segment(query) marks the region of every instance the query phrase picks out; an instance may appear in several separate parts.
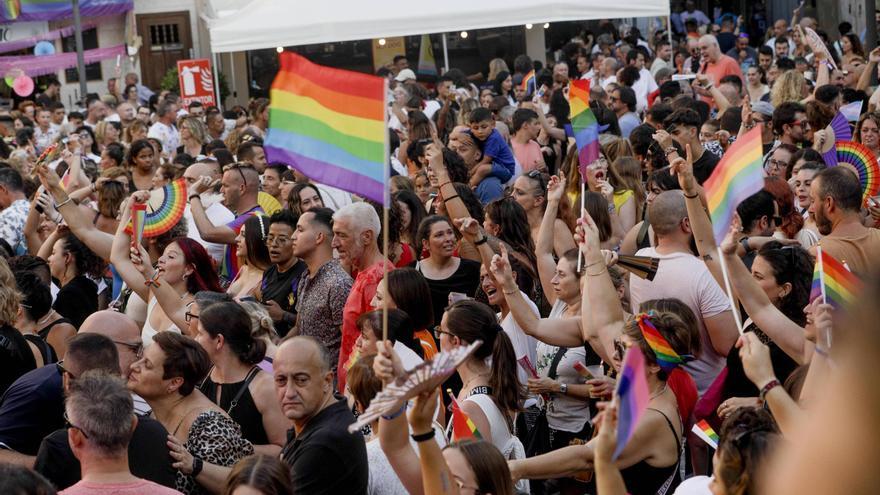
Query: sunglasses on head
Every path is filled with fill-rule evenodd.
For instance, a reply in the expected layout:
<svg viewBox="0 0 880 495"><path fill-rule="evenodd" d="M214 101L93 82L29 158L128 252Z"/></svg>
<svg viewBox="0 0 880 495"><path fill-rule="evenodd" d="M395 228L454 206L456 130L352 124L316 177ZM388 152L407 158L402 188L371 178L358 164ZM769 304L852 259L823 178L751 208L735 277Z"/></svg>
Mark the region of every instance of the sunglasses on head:
<svg viewBox="0 0 880 495"><path fill-rule="evenodd" d="M247 185L247 180L242 170L243 169L254 169L254 166L252 164L245 162L239 162L237 163L229 164L223 167L223 172L226 172L230 170L237 170L239 173L245 186Z"/></svg>

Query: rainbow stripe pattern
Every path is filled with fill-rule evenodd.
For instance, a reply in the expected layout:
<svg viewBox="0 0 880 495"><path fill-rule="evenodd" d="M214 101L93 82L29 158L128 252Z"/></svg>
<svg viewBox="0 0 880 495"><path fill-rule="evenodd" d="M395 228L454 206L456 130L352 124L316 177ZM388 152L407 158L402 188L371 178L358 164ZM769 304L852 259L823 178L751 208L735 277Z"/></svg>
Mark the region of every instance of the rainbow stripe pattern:
<svg viewBox="0 0 880 495"><path fill-rule="evenodd" d="M837 153L837 165L845 164L854 170L858 177L863 191L862 202L866 202L868 198L880 194L880 163L878 163L876 155L868 148L862 144L850 141L839 141L836 143Z"/></svg>
<svg viewBox="0 0 880 495"><path fill-rule="evenodd" d="M388 131L385 121L385 80L380 77L316 65L300 55L290 52L280 54L280 69L272 85L269 128L264 146L268 161L287 163L317 182L342 189L381 203L386 204L387 177L385 173Z"/></svg>
<svg viewBox="0 0 880 495"><path fill-rule="evenodd" d="M692 431L714 449L718 450L719 437L712 427L704 420L701 420L693 426Z"/></svg>
<svg viewBox="0 0 880 495"><path fill-rule="evenodd" d="M637 316L637 322L643 336L655 355L656 361L663 371L669 373L678 366L685 363L688 356L679 356L650 320L652 313L642 314Z"/></svg>
<svg viewBox="0 0 880 495"><path fill-rule="evenodd" d="M856 298L856 294L862 289L862 282L856 275L849 271L845 265L823 250L820 244L817 248L817 258L814 270L810 298L810 302L820 297L827 303L838 309L852 304Z"/></svg>
<svg viewBox="0 0 880 495"><path fill-rule="evenodd" d="M649 390L647 382L644 356L637 346L632 346L626 351L617 386L616 395L619 401L617 437L618 444L611 459L616 460L622 452L635 430L638 423L647 407L650 400Z"/></svg>
<svg viewBox="0 0 880 495"><path fill-rule="evenodd" d="M146 208L146 204L142 203L132 203L131 208L131 218L133 234L132 235L132 244L136 246L140 246L142 242L145 224Z"/></svg>
<svg viewBox="0 0 880 495"><path fill-rule="evenodd" d="M163 234L172 228L182 219L187 202L186 179L180 178L163 187L161 191L161 201L156 209L152 207L153 197L149 200L145 207L149 205L143 218L143 229L142 236L148 238ZM130 235L134 235L131 221L125 231Z"/></svg>
<svg viewBox="0 0 880 495"><path fill-rule="evenodd" d="M586 79L571 80L569 95L570 118L578 152L581 181L586 181L586 167L599 158L599 128L598 123L589 105L590 97L590 81Z"/></svg>
<svg viewBox="0 0 880 495"><path fill-rule="evenodd" d="M521 83L521 88L525 93L526 96L530 95L534 92L536 83L535 75L535 71L532 70L524 76Z"/></svg>
<svg viewBox="0 0 880 495"><path fill-rule="evenodd" d="M479 431L469 416L461 409L459 403L450 388L446 390L451 399L452 417L452 441L456 442L467 439L481 439L482 437Z"/></svg>
<svg viewBox="0 0 880 495"><path fill-rule="evenodd" d="M720 243L724 238L730 226L739 203L762 189L764 184L763 175L761 125L758 125L736 141L727 151L711 175L703 185L706 195L716 243Z"/></svg>

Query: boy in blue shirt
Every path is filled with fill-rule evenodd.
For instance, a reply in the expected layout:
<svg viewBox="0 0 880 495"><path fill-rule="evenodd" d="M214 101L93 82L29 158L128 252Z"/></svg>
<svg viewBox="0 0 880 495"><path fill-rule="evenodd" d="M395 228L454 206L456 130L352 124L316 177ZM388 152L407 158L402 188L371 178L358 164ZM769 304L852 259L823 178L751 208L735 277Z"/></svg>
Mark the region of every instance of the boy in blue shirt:
<svg viewBox="0 0 880 495"><path fill-rule="evenodd" d="M471 112L469 125L470 129L469 133L484 156L479 164L475 167L469 182L470 187L476 187L484 179L489 176L496 177L502 185L507 183L515 173L515 160L511 149L495 127L495 120L490 110L480 107Z"/></svg>

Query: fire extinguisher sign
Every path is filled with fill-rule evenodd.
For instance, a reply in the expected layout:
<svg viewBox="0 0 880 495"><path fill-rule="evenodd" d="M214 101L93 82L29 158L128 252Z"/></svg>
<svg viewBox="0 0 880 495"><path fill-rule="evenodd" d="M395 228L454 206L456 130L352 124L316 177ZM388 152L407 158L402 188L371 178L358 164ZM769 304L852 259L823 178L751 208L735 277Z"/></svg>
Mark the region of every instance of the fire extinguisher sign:
<svg viewBox="0 0 880 495"><path fill-rule="evenodd" d="M205 106L216 106L214 81L209 59L194 59L192 60L179 60L177 63L179 77L180 95L185 108L195 101L199 101Z"/></svg>

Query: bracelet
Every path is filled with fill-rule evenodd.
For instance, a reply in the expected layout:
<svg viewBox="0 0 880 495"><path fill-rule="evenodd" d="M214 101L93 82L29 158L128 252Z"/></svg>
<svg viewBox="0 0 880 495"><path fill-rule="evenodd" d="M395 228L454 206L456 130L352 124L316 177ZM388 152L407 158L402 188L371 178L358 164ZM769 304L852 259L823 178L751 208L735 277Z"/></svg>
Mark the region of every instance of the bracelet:
<svg viewBox="0 0 880 495"><path fill-rule="evenodd" d="M597 276L601 275L607 271L607 267L602 266L604 267L599 271L596 273L590 273L585 271L586 275L589 276Z"/></svg>
<svg viewBox="0 0 880 495"><path fill-rule="evenodd" d="M55 206L56 209L60 208L66 205L72 201L73 199L70 197L68 197L67 200L66 200L61 203L56 203Z"/></svg>
<svg viewBox="0 0 880 495"><path fill-rule="evenodd" d="M192 465L192 473L189 475L193 478L196 478L203 468L203 460L198 457L194 457Z"/></svg>
<svg viewBox="0 0 880 495"><path fill-rule="evenodd" d="M161 284L158 280L157 278L150 278L145 280L145 286L150 287L148 286L153 286L157 288L161 286Z"/></svg>
<svg viewBox="0 0 880 495"><path fill-rule="evenodd" d="M418 434L411 434L412 440L418 443L424 442L433 439L435 435L435 431L433 426L430 431L424 433Z"/></svg>
<svg viewBox="0 0 880 495"><path fill-rule="evenodd" d="M664 150L664 155L667 156L673 153L678 153L678 151L674 146L670 146Z"/></svg>
<svg viewBox="0 0 880 495"><path fill-rule="evenodd" d="M443 202L445 203L451 200L456 198L460 198L461 197L457 194L456 194L449 197L445 197L443 198Z"/></svg>
<svg viewBox="0 0 880 495"><path fill-rule="evenodd" d="M438 185L438 190L442 188L445 185L450 184L450 185L454 183L450 180L448 181L447 181Z"/></svg>
<svg viewBox="0 0 880 495"><path fill-rule="evenodd" d="M475 246L479 246L488 242L488 237L484 236L479 240L475 241L474 244Z"/></svg>
<svg viewBox="0 0 880 495"><path fill-rule="evenodd" d="M699 195L698 193L692 194L694 195L689 195L685 193L684 196L685 198L692 199L699 197Z"/></svg>
<svg viewBox="0 0 880 495"><path fill-rule="evenodd" d="M399 410L389 415L381 415L381 418L389 421L395 419L405 413L406 409L406 403L404 403Z"/></svg>
<svg viewBox="0 0 880 495"><path fill-rule="evenodd" d="M511 295L516 293L520 291L516 290L510 291L506 291L502 290L503 294L507 295Z"/></svg>
<svg viewBox="0 0 880 495"><path fill-rule="evenodd" d="M593 266L599 265L600 264L604 264L605 262L604 260L600 260L586 265L585 269L587 269Z"/></svg>
<svg viewBox="0 0 880 495"><path fill-rule="evenodd" d="M761 389L759 396L762 401L766 401L766 394L770 391L776 387L780 386L780 382L774 378Z"/></svg>
<svg viewBox="0 0 880 495"><path fill-rule="evenodd" d="M194 199L200 199L200 194L191 194L188 198L189 201L191 201Z"/></svg>

